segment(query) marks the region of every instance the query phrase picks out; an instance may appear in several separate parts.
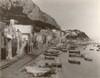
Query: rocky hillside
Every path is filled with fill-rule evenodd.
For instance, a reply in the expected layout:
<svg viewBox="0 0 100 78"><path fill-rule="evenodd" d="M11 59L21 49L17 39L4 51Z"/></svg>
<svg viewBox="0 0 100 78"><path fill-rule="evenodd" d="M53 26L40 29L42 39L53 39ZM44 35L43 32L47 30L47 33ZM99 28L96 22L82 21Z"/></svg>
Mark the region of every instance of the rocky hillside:
<svg viewBox="0 0 100 78"><path fill-rule="evenodd" d="M75 30L77 29L73 30L67 30L65 31L66 37L67 39L76 40L89 40L89 37L83 32L79 30Z"/></svg>
<svg viewBox="0 0 100 78"><path fill-rule="evenodd" d="M0 0L0 21L2 21L6 23L8 23L10 18L11 20L12 18L17 20L20 22L18 23L28 24L33 23L35 21L39 21L43 22L47 24L50 24L55 27L59 29L60 29L60 26L56 23L55 19L50 16L42 11L40 9L32 0Z"/></svg>

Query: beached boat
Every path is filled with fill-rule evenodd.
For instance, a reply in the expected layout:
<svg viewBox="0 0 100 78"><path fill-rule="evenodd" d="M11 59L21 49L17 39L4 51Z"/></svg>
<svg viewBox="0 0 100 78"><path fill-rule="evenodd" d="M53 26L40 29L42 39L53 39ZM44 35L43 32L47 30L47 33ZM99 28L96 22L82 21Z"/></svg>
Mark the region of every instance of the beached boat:
<svg viewBox="0 0 100 78"><path fill-rule="evenodd" d="M97 51L100 51L100 49L97 49Z"/></svg>
<svg viewBox="0 0 100 78"><path fill-rule="evenodd" d="M97 47L100 47L100 45L97 45Z"/></svg>
<svg viewBox="0 0 100 78"><path fill-rule="evenodd" d="M89 49L90 51L94 51L94 49Z"/></svg>
<svg viewBox="0 0 100 78"><path fill-rule="evenodd" d="M49 56L58 56L60 54L58 53L46 53L45 51L44 55Z"/></svg>
<svg viewBox="0 0 100 78"><path fill-rule="evenodd" d="M59 51L55 50L49 50L51 51L47 50L44 52L54 54L59 53Z"/></svg>
<svg viewBox="0 0 100 78"><path fill-rule="evenodd" d="M70 52L69 57L77 57L84 58L84 55L82 54L77 54L73 53L71 54Z"/></svg>
<svg viewBox="0 0 100 78"><path fill-rule="evenodd" d="M94 61L92 59L88 58L84 58L84 60L89 61Z"/></svg>
<svg viewBox="0 0 100 78"><path fill-rule="evenodd" d="M48 64L50 63L45 63L45 65L39 65L39 67L46 68L55 68L53 67L61 68L62 66L62 64L60 63L54 63Z"/></svg>
<svg viewBox="0 0 100 78"><path fill-rule="evenodd" d="M75 50L75 47L69 47L68 50Z"/></svg>
<svg viewBox="0 0 100 78"><path fill-rule="evenodd" d="M25 66L25 68L28 73L33 74L33 76L38 77L46 77L51 76L51 69L49 68L41 68L29 66Z"/></svg>
<svg viewBox="0 0 100 78"><path fill-rule="evenodd" d="M51 56L45 56L45 59L51 60L55 60L55 58Z"/></svg>
<svg viewBox="0 0 100 78"><path fill-rule="evenodd" d="M51 64L55 67L61 68L62 66L62 64L60 63L53 63Z"/></svg>
<svg viewBox="0 0 100 78"><path fill-rule="evenodd" d="M80 51L74 50L69 50L69 53L76 53L80 54Z"/></svg>
<svg viewBox="0 0 100 78"><path fill-rule="evenodd" d="M76 64L81 64L81 62L80 61L72 60L68 60L69 63Z"/></svg>

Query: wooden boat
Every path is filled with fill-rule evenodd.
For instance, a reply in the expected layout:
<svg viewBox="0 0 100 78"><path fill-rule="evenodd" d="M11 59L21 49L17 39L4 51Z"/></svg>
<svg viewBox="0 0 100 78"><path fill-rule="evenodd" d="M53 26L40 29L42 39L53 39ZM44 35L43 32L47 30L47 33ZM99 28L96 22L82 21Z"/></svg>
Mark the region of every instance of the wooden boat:
<svg viewBox="0 0 100 78"><path fill-rule="evenodd" d="M25 66L26 71L31 74L33 74L33 76L38 77L46 77L51 76L51 69L49 68L41 68L28 66Z"/></svg>
<svg viewBox="0 0 100 78"><path fill-rule="evenodd" d="M60 63L53 63L51 64L55 67L61 68L62 66L62 64Z"/></svg>
<svg viewBox="0 0 100 78"><path fill-rule="evenodd" d="M59 51L53 50L51 51L46 51L44 52L54 54L59 53Z"/></svg>
<svg viewBox="0 0 100 78"><path fill-rule="evenodd" d="M92 59L88 58L84 58L84 60L89 61L94 61Z"/></svg>
<svg viewBox="0 0 100 78"><path fill-rule="evenodd" d="M57 53L51 54L53 53L46 53L45 51L44 55L49 56L57 56L57 58L59 54Z"/></svg>
<svg viewBox="0 0 100 78"><path fill-rule="evenodd" d="M68 51L69 50L75 50L75 47L69 47Z"/></svg>
<svg viewBox="0 0 100 78"><path fill-rule="evenodd" d="M60 63L54 63L48 64L50 63L45 63L45 65L39 65L39 67L46 68L55 68L53 67L61 68L62 66L62 64Z"/></svg>
<svg viewBox="0 0 100 78"><path fill-rule="evenodd" d="M97 49L97 51L100 51L100 49Z"/></svg>
<svg viewBox="0 0 100 78"><path fill-rule="evenodd" d="M100 47L100 45L97 45L97 47Z"/></svg>
<svg viewBox="0 0 100 78"><path fill-rule="evenodd" d="M81 62L80 61L72 60L68 60L69 63L74 64L81 64Z"/></svg>
<svg viewBox="0 0 100 78"><path fill-rule="evenodd" d="M69 57L78 57L83 58L85 56L82 54L73 54L75 53L71 54L70 52Z"/></svg>
<svg viewBox="0 0 100 78"><path fill-rule="evenodd" d="M90 51L94 51L94 49L89 49Z"/></svg>
<svg viewBox="0 0 100 78"><path fill-rule="evenodd" d="M80 54L80 51L73 50L69 50L69 53L76 53Z"/></svg>

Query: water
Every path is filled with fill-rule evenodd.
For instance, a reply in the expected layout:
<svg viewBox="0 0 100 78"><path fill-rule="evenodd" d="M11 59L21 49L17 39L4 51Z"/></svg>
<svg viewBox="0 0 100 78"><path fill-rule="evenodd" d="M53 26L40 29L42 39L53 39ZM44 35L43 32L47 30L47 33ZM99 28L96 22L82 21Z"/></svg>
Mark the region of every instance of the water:
<svg viewBox="0 0 100 78"><path fill-rule="evenodd" d="M72 57L68 57L68 53L65 55L64 53L62 57L64 58L62 59L61 59L63 63L62 74L63 74L62 77L65 78L100 78L100 51L97 52L96 50L97 50L96 44L95 46L93 45L89 45L87 46L77 46L79 47L75 50L80 50L81 52L81 54L85 54L85 57L91 58L93 61L87 61L83 59L85 58L78 58ZM66 61L69 59L71 59L80 61L82 63L79 65L71 64ZM90 51L90 49L95 49L92 51ZM85 48L86 48L86 50L82 49Z"/></svg>
<svg viewBox="0 0 100 78"><path fill-rule="evenodd" d="M81 61L81 65L79 67L75 67L80 70L76 71L77 72L80 74L79 78L100 78L100 52L98 51L97 53L97 48L95 44L95 47L92 43L91 45L86 46L88 47L85 46L79 46L77 49L81 51L81 54L85 54L85 57L92 59L94 61L87 61L83 59L77 58L77 59ZM87 49L85 51L83 48L84 47ZM92 50L89 49L94 49ZM78 77L77 76L77 78L78 78Z"/></svg>

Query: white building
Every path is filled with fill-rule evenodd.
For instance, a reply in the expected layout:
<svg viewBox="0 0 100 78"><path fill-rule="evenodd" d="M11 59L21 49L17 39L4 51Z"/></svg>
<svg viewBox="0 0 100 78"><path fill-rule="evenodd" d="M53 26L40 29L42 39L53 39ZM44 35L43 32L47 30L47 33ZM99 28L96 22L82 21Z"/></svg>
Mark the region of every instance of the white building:
<svg viewBox="0 0 100 78"><path fill-rule="evenodd" d="M12 41L13 39L17 39L17 52L16 52L18 56L23 54L25 47L28 43L29 47L28 53L30 51L32 51L32 26L30 25L20 25L16 24L15 25L16 21L12 19L11 21L10 19L10 25L5 28L4 30L4 34L6 38L10 40L7 45L8 54L7 58L13 59L11 58L13 58L12 53L13 53L12 48L13 44L12 46Z"/></svg>
<svg viewBox="0 0 100 78"><path fill-rule="evenodd" d="M17 30L15 31L19 30L22 34L22 40L25 40L23 39L28 40L29 40L30 35L32 38L32 30L34 28L30 25L13 25L13 27Z"/></svg>
<svg viewBox="0 0 100 78"><path fill-rule="evenodd" d="M27 51L32 52L33 48L31 47L33 47L32 38L33 37L32 32L33 28L32 25L25 25L17 24L13 23L13 28L15 28L16 32L19 31L21 32L22 36L22 43L23 41L22 45L23 45L20 52L22 55L24 51L21 51L25 49L24 48L28 43L29 49L29 50ZM13 22L14 22L14 21L13 20ZM19 47L19 46L18 45L18 47Z"/></svg>

